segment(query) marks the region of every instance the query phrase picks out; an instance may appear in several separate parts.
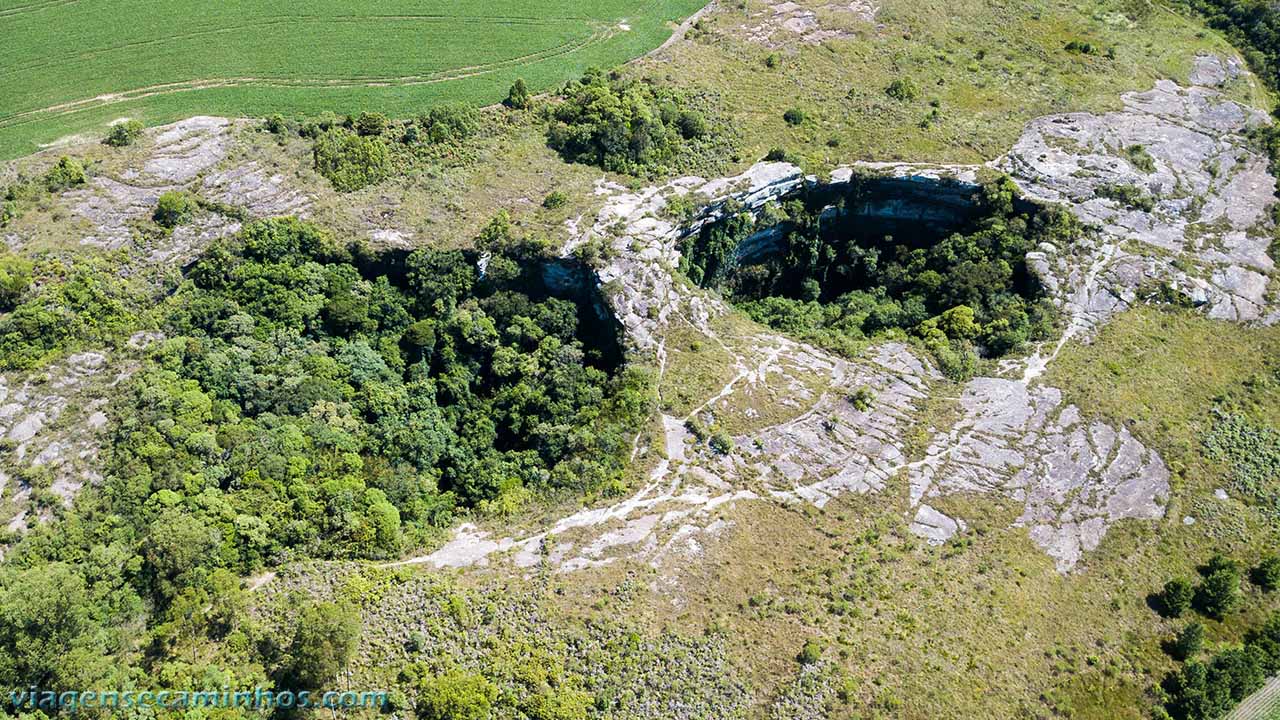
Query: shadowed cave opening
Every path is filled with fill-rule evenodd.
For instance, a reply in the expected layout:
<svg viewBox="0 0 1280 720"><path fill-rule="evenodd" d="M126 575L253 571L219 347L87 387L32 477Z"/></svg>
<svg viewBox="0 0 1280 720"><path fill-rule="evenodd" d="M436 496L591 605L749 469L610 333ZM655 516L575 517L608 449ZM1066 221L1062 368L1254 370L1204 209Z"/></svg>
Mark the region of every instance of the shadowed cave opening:
<svg viewBox="0 0 1280 720"><path fill-rule="evenodd" d="M1042 242L1069 243L1080 230L1070 213L1023 199L1007 177L982 184L920 176L868 177L855 175L847 182L808 185L752 211L730 200L717 219L688 234L682 241L682 269L699 286L719 290L760 323L838 347L881 334L903 330L938 346L955 344L987 356L1004 355L1051 334L1056 315L1025 257Z"/></svg>

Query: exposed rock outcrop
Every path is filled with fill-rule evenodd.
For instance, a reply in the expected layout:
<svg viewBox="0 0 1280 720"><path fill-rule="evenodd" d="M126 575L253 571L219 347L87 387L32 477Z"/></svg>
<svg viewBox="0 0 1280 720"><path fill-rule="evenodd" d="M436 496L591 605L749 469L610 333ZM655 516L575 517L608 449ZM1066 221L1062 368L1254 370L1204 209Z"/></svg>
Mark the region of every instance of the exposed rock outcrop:
<svg viewBox="0 0 1280 720"><path fill-rule="evenodd" d="M1124 110L1105 114L1075 113L1033 120L1010 152L989 166L1008 173L1031 199L1063 204L1094 229L1076 248L1041 247L1027 257L1069 322L1061 342L1004 367L999 378L978 378L966 385L959 401L960 419L949 427L929 428L927 450L913 457L903 438L921 422L921 410L940 378L903 343L880 344L856 359L844 358L744 322L717 295L693 288L677 272L680 240L723 214L730 199L754 211L816 179L785 163L761 163L740 176L715 180L688 178L636 191L600 181L604 207L594 218L578 218L565 253L586 242L607 245L599 278L634 356L651 358L665 381L688 356L689 336L714 349L723 377L691 399L668 397L658 438L636 438L634 457L652 467L647 484L630 499L575 513L524 537L496 537L466 525L440 551L406 562L455 567L483 563L504 553L518 568L543 564L566 571L632 558L660 565L697 556L732 525L720 510L737 503L827 503L844 493L879 494L903 504L911 531L935 544L966 531L971 519L944 515L947 496L973 493L1021 504L1017 525L1065 571L1075 567L1117 521L1159 519L1170 487L1164 461L1121 428L1083 419L1087 410L1065 404L1059 391L1037 381L1062 344L1082 337L1139 298L1142 288L1163 282L1204 305L1210 315L1243 322L1278 318L1270 297L1273 177L1245 134L1268 117L1228 99L1216 88L1244 72L1237 60L1199 58L1190 89L1163 80L1150 91L1124 95ZM139 166L75 192L75 213L95 227L84 242L114 248L132 240L131 225L150 213L160 193L179 187L258 216L307 213L312 200L285 178L255 163L228 160L232 122L197 118L149 133L151 147ZM866 163L835 171L826 183L838 187L865 173L880 173L885 191L850 211L872 219L944 224L963 211L981 168ZM46 430L68 406L69 392L41 389L34 380L11 378L0 420L20 456L52 463L71 454L91 459L91 446L68 446ZM237 220L218 216L181 229L148 256L154 262L180 262L212 239L237 230ZM667 216L668 200L687 195L704 209L688 224ZM714 451L696 437L708 426L734 430ZM88 427L105 421L97 407L86 402ZM865 388L875 398L868 408L849 399ZM66 496L87 476L66 475ZM663 385L670 397L686 390Z"/></svg>
<svg viewBox="0 0 1280 720"><path fill-rule="evenodd" d="M1169 471L1159 456L1135 440L1123 426L1118 430L1102 422L1084 422L1078 407L1064 404L1057 388L1041 386L1030 388L1020 381L980 377L967 384L960 402L965 414L955 426L934 436L925 459L911 466L909 476L912 504L955 493L999 494L1025 506L1017 523L1029 528L1032 539L1055 559L1060 570L1071 569L1086 552L1096 548L1110 524L1122 519L1157 519L1163 516L1163 503L1169 492ZM937 542L957 532L959 524L926 505L920 505L917 533Z"/></svg>
<svg viewBox="0 0 1280 720"><path fill-rule="evenodd" d="M1142 285L1166 282L1208 309L1210 316L1233 320L1275 320L1269 309L1269 277L1276 267L1268 253L1273 227L1267 208L1275 201L1275 180L1268 171L1268 161L1245 137L1250 129L1270 121L1265 114L1229 100L1218 89L1198 86L1183 88L1169 81L1159 81L1151 91L1123 95L1124 110L1105 114L1073 113L1036 119L996 167L1010 174L1030 198L1066 204L1081 220L1102 230L1097 243L1070 250L1048 247L1032 256L1036 269L1074 315L1087 318L1090 326L1134 302ZM1193 80L1220 84L1242 72L1238 61L1207 56L1198 58ZM1092 285L1081 281L1087 272L1098 278Z"/></svg>
<svg viewBox="0 0 1280 720"><path fill-rule="evenodd" d="M148 131L140 142L147 150L136 162L119 173L94 176L86 187L65 193L72 215L86 220L93 229L79 240L82 244L114 250L134 243L136 224L149 219L161 194L184 189L212 202L234 207L252 217L306 216L312 201L300 190L290 186L281 174L264 172L253 160L238 165L227 160L238 124L225 118L197 117ZM239 231L239 220L215 213L203 213L191 224L182 226L150 248L146 257L153 262L186 262L213 239Z"/></svg>

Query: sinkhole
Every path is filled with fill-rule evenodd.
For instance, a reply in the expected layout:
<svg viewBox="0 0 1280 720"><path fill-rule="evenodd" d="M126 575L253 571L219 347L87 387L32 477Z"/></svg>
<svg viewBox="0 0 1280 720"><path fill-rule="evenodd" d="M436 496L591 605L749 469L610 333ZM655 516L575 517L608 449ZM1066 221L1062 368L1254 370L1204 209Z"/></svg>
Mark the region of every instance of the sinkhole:
<svg viewBox="0 0 1280 720"><path fill-rule="evenodd" d="M810 183L753 211L729 200L715 219L682 238L682 269L698 286L719 290L758 321L779 329L839 344L888 332L905 332L928 340L966 343L986 355L1004 355L1051 334L1056 316L1025 256L1041 243L1068 244L1081 230L1071 214L1024 199L1007 177L980 184L922 176L872 177L854 175L848 182Z"/></svg>

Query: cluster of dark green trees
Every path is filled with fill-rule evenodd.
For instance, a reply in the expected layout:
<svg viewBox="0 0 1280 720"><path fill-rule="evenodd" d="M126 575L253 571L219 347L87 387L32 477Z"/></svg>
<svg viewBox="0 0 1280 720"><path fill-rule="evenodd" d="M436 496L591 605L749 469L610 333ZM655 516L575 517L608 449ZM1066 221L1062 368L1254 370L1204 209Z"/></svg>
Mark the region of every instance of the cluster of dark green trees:
<svg viewBox="0 0 1280 720"><path fill-rule="evenodd" d="M296 135L313 140L312 156L315 170L329 180L339 192L351 192L383 181L394 173L411 168L416 162L445 160L465 153L465 143L483 129L483 115L477 107L455 103L440 105L417 117L406 120L392 120L380 112L370 112L341 116L329 113L299 121L292 121L278 114L266 118L262 128L275 135Z"/></svg>
<svg viewBox="0 0 1280 720"><path fill-rule="evenodd" d="M691 107L691 100L679 91L643 81L625 79L618 74L591 69L580 80L566 86L562 92L566 100L554 109L548 135L549 144L568 161L594 165L610 171L642 176L661 175L675 167L683 167L698 141L710 135L710 126L705 113Z"/></svg>
<svg viewBox="0 0 1280 720"><path fill-rule="evenodd" d="M683 240L682 268L693 281L705 287L722 288L756 320L839 349L886 331L909 331L931 348L948 374L961 377L973 368L975 344L989 355L1003 355L1052 333L1055 314L1026 265L1026 254L1043 241L1065 246L1081 231L1069 212L1035 208L1017 200L1012 182L1005 179L986 185L975 198L974 218L948 234L919 229L897 236L884 235L876 222L846 211L861 198L859 187L833 200L829 191L814 189L763 211L759 219L737 207L727 207L725 217ZM742 261L744 241L751 246Z"/></svg>
<svg viewBox="0 0 1280 720"><path fill-rule="evenodd" d="M398 256L340 247L327 232L293 219L252 224L236 241L213 247L192 269L174 297L168 323L170 334L120 407L108 490L122 507L140 507L160 497L192 513L192 524L218 530L222 545L207 548L218 563L245 573L285 551L325 557L390 557L400 552L405 531L419 532L448 523L455 505L507 507L529 492L595 490L616 482L623 468L624 433L647 409L645 377L631 370L612 378L610 339L583 333L578 303L549 294L541 284L538 246L512 240L502 220L487 230L491 253L482 276L474 259L460 251L421 250Z"/></svg>
<svg viewBox="0 0 1280 720"><path fill-rule="evenodd" d="M10 549L0 570L0 686L55 688L251 687L270 681L307 686L330 680L354 643L350 611L325 605L305 610L297 638L268 638L246 623L240 577L292 558L393 557L438 532L460 507L507 513L537 494L617 491L631 434L652 408L651 378L638 370L621 366L618 331L583 297L544 281L544 244L515 238L502 215L478 239L482 254L438 250L374 253L358 245L344 246L323 229L290 218L258 222L210 249L144 323L111 303L109 274L84 270L31 287L17 261L0 263L6 314L0 315L7 367L28 366L58 349L68 317L126 334L153 321L166 333L137 374L123 384L111 410L113 433L104 444L105 477L46 523L37 523ZM228 666L210 655L210 638L244 662Z"/></svg>
<svg viewBox="0 0 1280 720"><path fill-rule="evenodd" d="M1214 720L1223 716L1242 700L1260 688L1267 678L1280 672L1280 612L1276 612L1261 626L1248 632L1243 644L1221 649L1206 660L1201 659L1205 634L1204 625L1193 619L1165 646L1171 656L1183 663L1182 667L1166 676L1161 685L1164 706L1157 715L1178 720ZM1167 617L1180 617L1193 609L1212 619L1223 620L1241 604L1244 573L1239 562L1217 553L1201 570L1201 582L1196 586L1181 577L1170 580L1155 598L1158 609ZM1250 574L1250 580L1264 592L1274 592L1280 585L1280 556L1271 555L1262 559Z"/></svg>
<svg viewBox="0 0 1280 720"><path fill-rule="evenodd" d="M0 254L0 369L8 370L32 368L82 343L113 344L121 340L121 335L135 322L142 301L134 286L116 274L118 257L83 258L68 262L53 258L43 258L35 262L16 255Z"/></svg>

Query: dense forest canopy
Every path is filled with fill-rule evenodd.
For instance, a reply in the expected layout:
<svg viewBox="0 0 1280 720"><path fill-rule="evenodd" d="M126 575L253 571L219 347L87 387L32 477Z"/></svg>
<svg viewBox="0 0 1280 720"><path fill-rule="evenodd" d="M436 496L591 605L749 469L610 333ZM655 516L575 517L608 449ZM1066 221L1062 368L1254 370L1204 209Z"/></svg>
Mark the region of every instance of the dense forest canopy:
<svg viewBox="0 0 1280 720"><path fill-rule="evenodd" d="M583 318L593 318L592 305L554 296L543 284L537 247L511 241L501 221L491 228L491 256L482 275L475 259L458 250L376 254L340 246L323 230L291 219L253 224L233 241L215 246L189 270L166 319L168 336L117 409L118 430L112 444L109 490L121 507L141 507L157 493L181 506L205 497L227 504L227 562L245 571L288 548L310 555L391 557L401 550L401 531L448 524L455 506L518 504L527 491L599 489L619 478L624 431L644 408L642 379L628 372L616 377L617 336L597 317L593 334L583 333Z"/></svg>
<svg viewBox="0 0 1280 720"><path fill-rule="evenodd" d="M173 293L148 315L165 334L114 401L103 486L83 491L72 506L28 531L11 550L0 574L0 685L129 688L151 673L174 685L250 685L263 666L248 662L242 678L170 655L205 636L223 638L239 624L240 577L294 558L394 558L439 533L463 507L501 515L538 496L618 491L631 435L650 410L652 384L645 372L621 365L620 327L599 309L593 274L546 257L542 243L513 238L505 216L498 216L479 237L480 252L425 250L375 253L360 245L344 246L322 228L292 219L261 221L212 247L188 269ZM72 271L22 291L3 321L17 335L12 319L70 294L100 302L101 293L72 292L92 274ZM243 638L231 647L273 662L281 679L318 675L304 666L331 653L324 638L303 638L301 649L253 650ZM25 338L34 349L57 348L61 339ZM347 627L336 609L309 611ZM21 325L37 333L54 322Z"/></svg>

